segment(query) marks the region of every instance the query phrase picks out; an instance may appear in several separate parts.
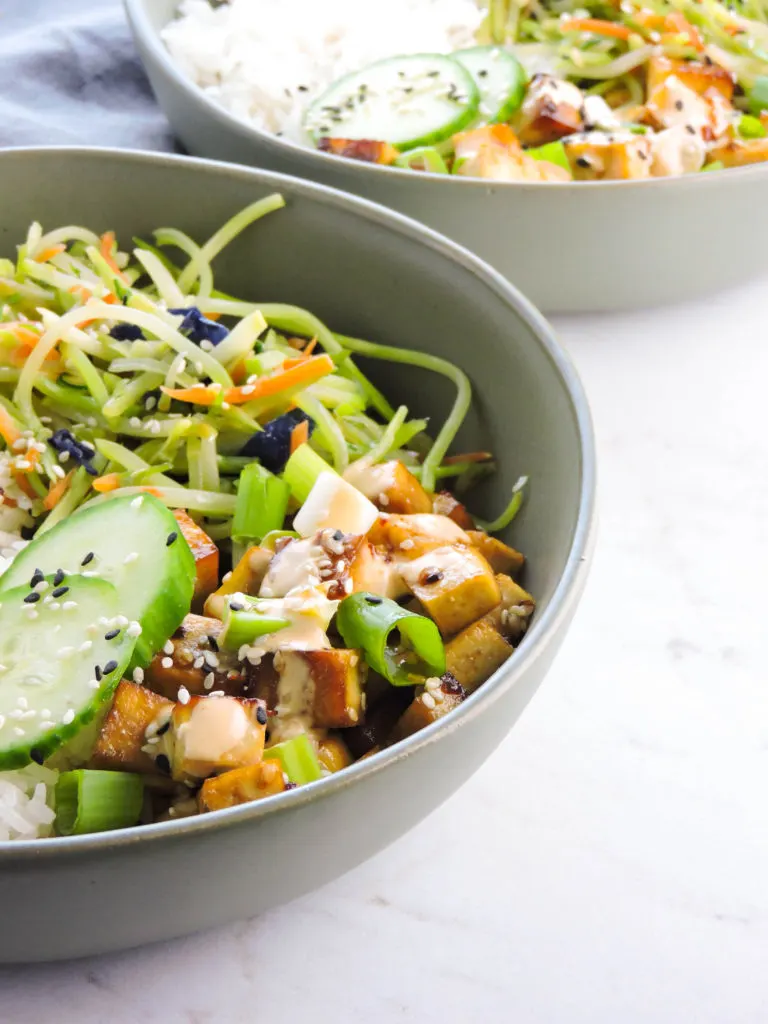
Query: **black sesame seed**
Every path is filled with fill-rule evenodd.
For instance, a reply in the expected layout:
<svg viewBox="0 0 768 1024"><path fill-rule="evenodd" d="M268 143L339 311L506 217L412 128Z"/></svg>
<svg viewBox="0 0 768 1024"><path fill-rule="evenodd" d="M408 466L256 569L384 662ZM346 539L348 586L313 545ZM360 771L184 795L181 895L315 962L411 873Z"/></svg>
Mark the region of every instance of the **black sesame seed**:
<svg viewBox="0 0 768 1024"><path fill-rule="evenodd" d="M584 168L588 168L591 166L590 162L586 157L581 156L576 159L577 166Z"/></svg>
<svg viewBox="0 0 768 1024"><path fill-rule="evenodd" d="M427 76L432 78L436 78L440 76L440 71L438 70L432 70L428 72L427 71Z"/></svg>
<svg viewBox="0 0 768 1024"><path fill-rule="evenodd" d="M239 611L243 610L245 606L241 603L237 602L231 602L229 605L230 610L235 611Z"/></svg>
<svg viewBox="0 0 768 1024"><path fill-rule="evenodd" d="M443 578L443 574L440 570L434 569L426 570L422 575L421 580L422 584L428 585L437 583Z"/></svg>
<svg viewBox="0 0 768 1024"><path fill-rule="evenodd" d="M302 84L297 86L298 91L302 92L306 92L309 91L308 87L307 86Z"/></svg>
<svg viewBox="0 0 768 1024"><path fill-rule="evenodd" d="M638 157L642 160L647 160L648 157L646 153L642 151L638 151Z"/></svg>
<svg viewBox="0 0 768 1024"><path fill-rule="evenodd" d="M42 765L45 759L42 751L37 748L32 748L29 753L32 761L38 765Z"/></svg>
<svg viewBox="0 0 768 1024"><path fill-rule="evenodd" d="M55 588L52 592L52 597L58 598L66 594L70 589L70 587L66 585Z"/></svg>
<svg viewBox="0 0 768 1024"><path fill-rule="evenodd" d="M371 596L367 596L365 599L368 604L373 605L379 605L383 603L383 599L381 597Z"/></svg>
<svg viewBox="0 0 768 1024"><path fill-rule="evenodd" d="M40 569L35 569L32 577L30 580L29 585L32 589L39 583L44 581L44 575Z"/></svg>
<svg viewBox="0 0 768 1024"><path fill-rule="evenodd" d="M178 536L178 531L172 531L166 539L166 546L171 546L176 540Z"/></svg>
<svg viewBox="0 0 768 1024"><path fill-rule="evenodd" d="M170 762L167 756L161 753L155 759L156 767L165 774L170 774Z"/></svg>
<svg viewBox="0 0 768 1024"><path fill-rule="evenodd" d="M677 100L674 105L676 110L681 111L684 109L684 104L682 100Z"/></svg>
<svg viewBox="0 0 768 1024"><path fill-rule="evenodd" d="M104 635L104 639L108 641L112 640L119 636L120 631L119 627L111 630Z"/></svg>
<svg viewBox="0 0 768 1024"><path fill-rule="evenodd" d="M267 715L266 711L263 707L259 706L256 712L256 716L257 722L261 725L266 725L267 719Z"/></svg>
<svg viewBox="0 0 768 1024"><path fill-rule="evenodd" d="M214 652L218 652L219 646L215 636L209 634L207 637L209 645Z"/></svg>
<svg viewBox="0 0 768 1024"><path fill-rule="evenodd" d="M489 72L485 69L480 69L478 72L478 77L482 78L487 77L488 73Z"/></svg>
<svg viewBox="0 0 768 1024"><path fill-rule="evenodd" d="M29 594L23 599L24 603L31 604L35 603L39 601L41 596L38 592L33 591Z"/></svg>
<svg viewBox="0 0 768 1024"><path fill-rule="evenodd" d="M343 540L344 535L342 531L336 530L333 535L333 540L338 542Z"/></svg>
<svg viewBox="0 0 768 1024"><path fill-rule="evenodd" d="M161 736L165 734L169 730L171 723L170 717L164 724L157 729L156 735Z"/></svg>
<svg viewBox="0 0 768 1024"><path fill-rule="evenodd" d="M289 782L285 784L285 791L288 791L299 787L298 786L297 784L289 781Z"/></svg>
<svg viewBox="0 0 768 1024"><path fill-rule="evenodd" d="M103 668L103 675L109 675L117 669L117 661L111 660L105 664Z"/></svg>
<svg viewBox="0 0 768 1024"><path fill-rule="evenodd" d="M696 129L691 124L685 126L686 130L689 134L694 135L696 134Z"/></svg>
<svg viewBox="0 0 768 1024"><path fill-rule="evenodd" d="M102 677L102 671L100 666L96 664L94 671L95 677L97 681L101 681Z"/></svg>
<svg viewBox="0 0 768 1024"><path fill-rule="evenodd" d="M95 553L91 551L91 552L87 553L81 562L81 566L85 566L89 564L95 557Z"/></svg>
<svg viewBox="0 0 768 1024"><path fill-rule="evenodd" d="M53 583L56 588L61 584L62 584L65 578L65 573L62 568L57 569L53 579Z"/></svg>

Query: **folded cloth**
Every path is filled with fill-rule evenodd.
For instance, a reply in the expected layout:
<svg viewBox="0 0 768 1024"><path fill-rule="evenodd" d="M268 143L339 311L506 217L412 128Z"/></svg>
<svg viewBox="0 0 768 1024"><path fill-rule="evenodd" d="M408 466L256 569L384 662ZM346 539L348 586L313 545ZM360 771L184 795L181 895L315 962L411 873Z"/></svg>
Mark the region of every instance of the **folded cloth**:
<svg viewBox="0 0 768 1024"><path fill-rule="evenodd" d="M0 64L0 147L40 145L99 145L172 151L177 148L167 122L156 104L135 49L120 0L4 0L0 6L0 37L3 43Z"/></svg>

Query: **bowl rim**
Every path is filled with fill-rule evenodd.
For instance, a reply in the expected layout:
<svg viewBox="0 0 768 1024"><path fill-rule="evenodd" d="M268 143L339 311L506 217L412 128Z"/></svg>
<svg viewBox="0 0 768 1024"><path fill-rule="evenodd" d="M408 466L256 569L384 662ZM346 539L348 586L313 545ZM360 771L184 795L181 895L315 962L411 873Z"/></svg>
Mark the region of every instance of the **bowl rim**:
<svg viewBox="0 0 768 1024"><path fill-rule="evenodd" d="M134 37L145 45L164 72L185 95L222 126L248 141L257 141L270 152L288 154L303 165L301 173L312 174L336 168L339 173L345 170L350 175L379 175L382 182L412 181L411 188L416 188L417 179L425 187L437 182L441 188L461 188L513 190L526 192L584 190L646 189L664 187L668 190L690 187L705 188L723 180L723 174L731 181L768 177L768 161L703 173L654 178L597 181L511 182L433 173L425 171L403 178L407 173L403 169L344 158L320 151L266 131L232 114L213 100L181 70L147 16L147 5L151 0L122 0Z"/></svg>
<svg viewBox="0 0 768 1024"><path fill-rule="evenodd" d="M545 611L536 616L515 657L508 660L487 682L449 715L401 742L334 775L265 800L203 815L102 833L0 842L0 867L55 858L119 850L136 845L170 841L251 823L268 816L288 813L358 783L446 736L492 704L501 694L516 683L555 639L560 621L568 616L579 595L595 536L596 456L593 428L586 394L573 364L545 317L503 276L465 248L412 219L377 204L333 188L275 172L175 154L123 150L110 147L56 146L48 147L15 147L0 151L0 165L34 158L51 164L65 156L129 165L166 167L170 172L181 165L218 179L239 178L296 194L346 211L386 229L452 262L479 279L526 323L547 357L567 394L579 436L580 462L579 504L569 550L562 573Z"/></svg>

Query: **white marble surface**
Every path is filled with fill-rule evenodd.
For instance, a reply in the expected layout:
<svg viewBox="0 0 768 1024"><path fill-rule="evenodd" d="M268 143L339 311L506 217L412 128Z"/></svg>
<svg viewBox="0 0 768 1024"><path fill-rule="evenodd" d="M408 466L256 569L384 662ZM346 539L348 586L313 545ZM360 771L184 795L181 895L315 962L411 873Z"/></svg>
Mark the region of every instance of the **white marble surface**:
<svg viewBox="0 0 768 1024"><path fill-rule="evenodd" d="M768 552L768 336L765 283L703 303L637 315L559 320L592 400L601 457L601 537L591 582L567 643L545 685L504 745L459 794L396 846L335 884L264 918L160 947L70 964L0 969L2 1023L173 1024L416 1021L435 1024L480 1020L536 1024L755 1024L768 1020L768 710L765 628Z"/></svg>

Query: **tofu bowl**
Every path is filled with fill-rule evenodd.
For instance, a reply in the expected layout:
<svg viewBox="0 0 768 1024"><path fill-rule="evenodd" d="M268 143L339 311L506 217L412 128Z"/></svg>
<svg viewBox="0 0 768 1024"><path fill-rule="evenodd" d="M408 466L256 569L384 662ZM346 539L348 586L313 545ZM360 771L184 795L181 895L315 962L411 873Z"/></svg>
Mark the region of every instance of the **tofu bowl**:
<svg viewBox="0 0 768 1024"><path fill-rule="evenodd" d="M0 893L14 926L0 941L0 962L70 958L162 940L258 913L321 886L387 846L450 796L499 745L538 687L565 635L585 582L593 538L595 466L588 406L575 372L542 317L509 283L471 254L409 219L330 189L280 175L183 157L64 147L0 153L0 185L18 200L2 214L1 435L3 562L0 577Z"/></svg>
<svg viewBox="0 0 768 1024"><path fill-rule="evenodd" d="M752 99L744 94L734 98L732 76L703 53L693 51L695 69L681 70L672 58L660 57L654 69L660 94L655 101L656 124L673 126L654 136L642 122L613 136L593 131L565 140L570 170L564 175L557 157L540 145L534 161L519 153L524 180L496 180L503 174L472 177L473 155L486 153L494 166L518 144L501 138L505 122L479 130L494 135L475 147L476 132L463 127L463 113L452 124L470 158L451 151L454 173L445 173L441 147L421 124L406 131L415 161L402 165L408 154L377 155L380 143L345 146L343 139L323 138L304 146L295 140L302 134L360 136L360 125L345 123L353 117L361 83L351 73L317 101L319 114L305 113L307 129L298 130L289 100L267 127L249 108L264 81L254 70L255 94L248 91L249 65L272 67L288 82L294 64L286 44L239 51L228 36L221 44L228 65L246 68L237 80L229 84L210 53L219 45L212 20L209 47L189 36L200 52L194 67L169 50L168 26L179 16L180 0L124 0L136 43L158 100L184 148L195 155L288 173L348 191L418 219L473 251L509 279L547 313L621 310L680 301L736 285L768 269L768 253L760 240L768 225L768 210L762 201L768 182L768 162L739 163L765 159L768 110L760 118L746 113L743 130L762 137L703 144L697 126L693 137L682 119L713 118L724 140L738 131L733 125ZM529 86L529 102L585 124L608 110L600 94L571 98L575 85L555 95L545 81ZM369 71L407 81L409 61L442 85L444 57L428 70L423 56L373 63L390 44L355 39ZM434 31L423 25L421 33L396 35L391 47L438 49ZM445 101L464 101L473 84L453 60ZM584 60L602 60L600 48L617 40L588 34ZM468 67L494 81L505 72L476 67L478 50L466 49ZM383 7L371 16L374 35L390 36ZM768 88L768 78L757 65L754 92ZM647 56L654 46L632 37L631 45ZM457 41L448 33L447 49L469 46L466 36ZM566 180L594 177L597 166L612 180ZM573 18L587 30L605 22ZM445 11L455 11L464 0L445 0ZM688 60L690 48L685 38L675 44ZM260 106L268 120L273 92ZM206 7L207 1L184 6L184 11ZM544 167L552 173L533 175L527 171ZM636 59L629 51L614 64ZM608 25L610 30L630 31L623 25ZM400 106L412 119L419 112ZM243 21L243 40L252 39ZM277 111L284 89L272 104ZM401 162L396 167L372 160Z"/></svg>

